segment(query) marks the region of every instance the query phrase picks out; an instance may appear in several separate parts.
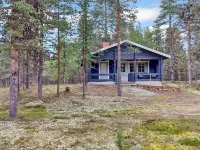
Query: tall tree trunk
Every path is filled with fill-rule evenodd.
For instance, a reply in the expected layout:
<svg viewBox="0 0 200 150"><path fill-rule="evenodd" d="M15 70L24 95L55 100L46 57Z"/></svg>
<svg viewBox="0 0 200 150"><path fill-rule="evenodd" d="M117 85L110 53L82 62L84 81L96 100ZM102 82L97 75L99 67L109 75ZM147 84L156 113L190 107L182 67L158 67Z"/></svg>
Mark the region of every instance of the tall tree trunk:
<svg viewBox="0 0 200 150"><path fill-rule="evenodd" d="M11 71L10 82L10 104L9 115L12 119L13 118L17 116L17 106L19 98L18 89L18 63L19 51L16 45L16 44L18 40L18 37L14 32L11 38L12 50L10 52L11 63L10 64ZM11 20L11 29L16 32L18 31L18 10L14 5L13 3L17 1L16 0L12 0Z"/></svg>
<svg viewBox="0 0 200 150"><path fill-rule="evenodd" d="M85 96L86 82L86 74L85 72L86 68L85 70L86 66L86 62L85 58L86 60L85 54L85 52L86 54L85 49L83 49L83 62L82 60L83 66L83 88L82 86L83 94L83 99L87 98Z"/></svg>
<svg viewBox="0 0 200 150"><path fill-rule="evenodd" d="M89 1L88 0L84 0L83 9L83 33L82 37L83 36L82 38L83 42L82 40L83 44L82 52L83 60L82 59L83 67L83 99L87 98L86 97L85 92L87 84L86 83L86 78L87 74L86 71L87 73L86 68L86 59L88 48L88 42L87 44L88 40L88 5Z"/></svg>
<svg viewBox="0 0 200 150"><path fill-rule="evenodd" d="M9 113L11 118L16 117L17 113L17 105L19 97L17 96L19 95L18 92L18 51L17 49L15 50L11 50L10 54L11 60L11 69L10 86L10 111Z"/></svg>
<svg viewBox="0 0 200 150"><path fill-rule="evenodd" d="M108 23L107 18L107 0L105 0L104 3L104 18L105 16L104 20L105 18L104 31L104 39L105 37L107 41L107 34L108 36L107 29L107 21Z"/></svg>
<svg viewBox="0 0 200 150"><path fill-rule="evenodd" d="M20 52L18 52L18 95L20 92Z"/></svg>
<svg viewBox="0 0 200 150"><path fill-rule="evenodd" d="M85 87L87 91L88 85L88 64L86 60L85 61L85 85L86 83Z"/></svg>
<svg viewBox="0 0 200 150"><path fill-rule="evenodd" d="M57 49L58 57L58 64L57 68L58 66L57 70L58 68L57 73L57 97L61 96L60 95L60 90L59 92L60 88L60 51L61 47L60 40L60 32L58 28L58 45Z"/></svg>
<svg viewBox="0 0 200 150"><path fill-rule="evenodd" d="M26 51L26 57L27 55L26 62L26 89L30 88L29 87L29 46Z"/></svg>
<svg viewBox="0 0 200 150"><path fill-rule="evenodd" d="M118 83L117 81L118 96L121 96L121 55L120 40L121 42L120 35L120 19L121 21L120 12L120 0L117 0L117 35L118 51L118 59L117 74L117 79Z"/></svg>
<svg viewBox="0 0 200 150"><path fill-rule="evenodd" d="M37 81L38 77L38 50L37 52L36 48L34 48L34 52L33 63L34 64L33 67L33 80L36 85L38 84L38 79ZM36 32L37 32L37 31L36 30Z"/></svg>
<svg viewBox="0 0 200 150"><path fill-rule="evenodd" d="M60 30L58 26L57 39L58 37L57 41L58 39L57 51L58 57L57 62L58 60L57 64L58 62L57 66L57 70L58 68L57 73L57 97L61 96L60 95L60 52L61 48L60 37ZM60 9L58 5L58 10L57 19L59 23L60 15Z"/></svg>
<svg viewBox="0 0 200 150"><path fill-rule="evenodd" d="M169 23L170 37L170 43L169 44L170 48L170 52L171 58L169 60L170 65L169 63L170 66L170 80L174 82L175 78L174 63L173 64L174 60L174 55L173 42L173 38L172 23L172 18L170 14L169 17Z"/></svg>
<svg viewBox="0 0 200 150"><path fill-rule="evenodd" d="M66 84L66 73L65 75L66 69L66 52L64 48L63 55L64 59L63 68L63 83Z"/></svg>
<svg viewBox="0 0 200 150"><path fill-rule="evenodd" d="M44 58L43 54L44 56L43 51L43 44L44 34L42 30L39 35L39 36L42 40L40 42L40 46L41 48L38 54L38 60L39 64L37 65L39 65L38 70L38 98L41 99L42 99L42 93L43 79L42 75L43 71L43 64ZM41 1L40 6L39 13L40 11L39 17L41 25L42 28L43 26L43 22L44 22L43 18L44 20L43 5Z"/></svg>
<svg viewBox="0 0 200 150"><path fill-rule="evenodd" d="M191 31L189 30L191 30L190 26L191 22L191 14L192 16L190 9L191 11L190 6L191 8L190 4L191 6L190 1L191 0L187 1L189 2L188 7L189 10L188 11L189 15L188 13L188 82L191 86L192 82L192 77L191 62L192 62L191 57Z"/></svg>
<svg viewBox="0 0 200 150"><path fill-rule="evenodd" d="M39 99L42 99L42 80L43 66L43 51L40 51L39 54L39 60L38 75L38 95Z"/></svg>
<svg viewBox="0 0 200 150"><path fill-rule="evenodd" d="M23 91L25 89L24 84L25 77L24 74L25 76L24 65L24 53L22 51L22 79Z"/></svg>

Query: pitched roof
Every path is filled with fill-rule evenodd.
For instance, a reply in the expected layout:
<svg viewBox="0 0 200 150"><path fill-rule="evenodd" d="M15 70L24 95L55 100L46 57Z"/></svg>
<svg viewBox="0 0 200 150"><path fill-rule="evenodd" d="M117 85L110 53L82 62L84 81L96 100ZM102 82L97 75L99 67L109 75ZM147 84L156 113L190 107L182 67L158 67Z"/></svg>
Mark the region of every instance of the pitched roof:
<svg viewBox="0 0 200 150"><path fill-rule="evenodd" d="M154 53L165 57L168 58L172 57L171 56L166 54L153 49L147 47L136 43L128 40L123 40L125 41L121 41L120 44L120 45L125 43L136 46L140 48L144 48L143 49ZM94 54L105 51L106 50L114 47L118 45L117 44L116 42L115 44L113 44L107 47L103 48L100 49L92 53L93 54Z"/></svg>

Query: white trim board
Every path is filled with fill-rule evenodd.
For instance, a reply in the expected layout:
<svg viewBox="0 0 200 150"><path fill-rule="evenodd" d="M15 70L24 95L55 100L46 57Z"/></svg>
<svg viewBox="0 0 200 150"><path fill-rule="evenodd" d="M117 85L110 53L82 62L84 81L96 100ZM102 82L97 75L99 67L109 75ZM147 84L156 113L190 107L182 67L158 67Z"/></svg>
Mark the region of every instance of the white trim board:
<svg viewBox="0 0 200 150"><path fill-rule="evenodd" d="M153 49L147 47L134 42L127 40L123 40L125 41L121 41L120 44L120 45L126 43L130 44L131 45L138 46L136 47L143 48L145 50L152 52L156 54L158 54L165 57L170 58L171 58L171 56L166 54ZM92 52L92 54L96 54L97 53L102 52L110 48L117 46L117 43L116 43L114 44L113 44L109 46L98 50L94 52Z"/></svg>

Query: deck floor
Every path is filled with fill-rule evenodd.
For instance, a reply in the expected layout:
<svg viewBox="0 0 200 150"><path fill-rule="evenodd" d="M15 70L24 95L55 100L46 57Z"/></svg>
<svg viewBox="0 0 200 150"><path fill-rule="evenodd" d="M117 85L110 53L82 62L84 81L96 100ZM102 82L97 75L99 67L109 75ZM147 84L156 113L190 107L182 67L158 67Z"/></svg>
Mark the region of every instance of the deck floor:
<svg viewBox="0 0 200 150"><path fill-rule="evenodd" d="M138 82L121 82L121 85L128 85L126 86L131 85L145 85L158 86L162 86L162 82L160 81L151 81L153 82L147 81L142 81ZM114 86L117 84L113 81L109 82L111 81L107 82L89 82L89 84L94 85L109 85Z"/></svg>

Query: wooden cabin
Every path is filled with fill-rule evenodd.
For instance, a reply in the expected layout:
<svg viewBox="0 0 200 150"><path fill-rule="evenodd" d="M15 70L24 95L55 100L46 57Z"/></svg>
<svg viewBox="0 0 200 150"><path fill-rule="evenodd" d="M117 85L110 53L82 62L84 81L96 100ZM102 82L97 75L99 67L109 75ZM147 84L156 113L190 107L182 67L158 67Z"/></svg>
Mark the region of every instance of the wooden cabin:
<svg viewBox="0 0 200 150"><path fill-rule="evenodd" d="M125 41L121 41L120 45L121 47L121 79L122 83L126 84L127 83L133 83L147 85L151 84L154 85L161 85L162 81L163 81L164 69L164 60L165 60L171 57L170 56L166 54L152 49L136 43L126 40ZM91 68L88 69L88 82L91 83L97 83L95 84L102 83L100 84L105 83L115 84L117 80L117 63L118 59L117 54L117 43L110 45L109 45L108 41L106 44L105 41L103 45L104 47L103 48L96 51L92 53L95 59L94 60L92 64Z"/></svg>

